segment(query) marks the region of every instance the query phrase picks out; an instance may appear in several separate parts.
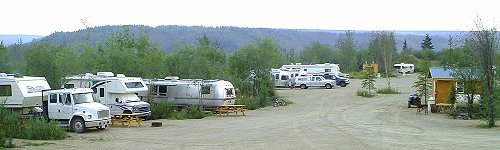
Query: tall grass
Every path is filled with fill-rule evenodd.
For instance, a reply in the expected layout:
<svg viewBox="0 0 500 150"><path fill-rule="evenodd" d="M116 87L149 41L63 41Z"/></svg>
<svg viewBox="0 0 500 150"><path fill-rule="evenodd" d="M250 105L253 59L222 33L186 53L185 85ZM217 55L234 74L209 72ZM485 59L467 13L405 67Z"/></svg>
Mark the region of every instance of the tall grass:
<svg viewBox="0 0 500 150"><path fill-rule="evenodd" d="M360 96L370 98L370 97L374 97L376 95L373 93L371 93L366 90L357 90L357 95Z"/></svg>
<svg viewBox="0 0 500 150"><path fill-rule="evenodd" d="M384 87L386 88L381 88L376 90L376 93L381 94L398 94L401 92L396 89L388 87Z"/></svg>
<svg viewBox="0 0 500 150"><path fill-rule="evenodd" d="M203 111L198 108L200 107L193 106L189 106L184 108L180 111L176 113L176 107L178 107L170 104L171 103L165 102L161 102L157 103L154 103L151 108L152 114L150 118L153 119L174 119L178 120L191 119L200 119L208 116L211 114L207 114Z"/></svg>

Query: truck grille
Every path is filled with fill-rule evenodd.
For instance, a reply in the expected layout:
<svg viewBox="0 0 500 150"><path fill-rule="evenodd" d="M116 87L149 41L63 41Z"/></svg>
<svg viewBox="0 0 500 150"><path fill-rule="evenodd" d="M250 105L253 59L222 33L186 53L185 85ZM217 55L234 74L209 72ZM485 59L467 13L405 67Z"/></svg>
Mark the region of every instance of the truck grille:
<svg viewBox="0 0 500 150"><path fill-rule="evenodd" d="M102 118L106 118L110 117L110 113L109 110L101 110L99 111L98 112L98 118L101 119Z"/></svg>
<svg viewBox="0 0 500 150"><path fill-rule="evenodd" d="M149 112L150 110L150 108L148 107L142 107L137 110L140 112Z"/></svg>

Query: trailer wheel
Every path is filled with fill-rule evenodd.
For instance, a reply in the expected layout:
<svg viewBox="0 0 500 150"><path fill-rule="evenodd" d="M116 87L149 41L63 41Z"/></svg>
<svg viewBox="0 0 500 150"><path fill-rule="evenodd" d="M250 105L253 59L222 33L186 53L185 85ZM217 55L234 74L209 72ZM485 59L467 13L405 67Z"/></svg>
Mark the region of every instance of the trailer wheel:
<svg viewBox="0 0 500 150"><path fill-rule="evenodd" d="M85 123L82 118L78 117L80 118L74 118L74 119L71 124L71 128L77 133L81 133L85 132L85 129L86 131Z"/></svg>
<svg viewBox="0 0 500 150"><path fill-rule="evenodd" d="M304 84L303 84L301 85L300 86L301 89L306 89L308 87Z"/></svg>
<svg viewBox="0 0 500 150"><path fill-rule="evenodd" d="M332 85L330 84L326 84L325 87L327 89L331 89L332 87Z"/></svg>

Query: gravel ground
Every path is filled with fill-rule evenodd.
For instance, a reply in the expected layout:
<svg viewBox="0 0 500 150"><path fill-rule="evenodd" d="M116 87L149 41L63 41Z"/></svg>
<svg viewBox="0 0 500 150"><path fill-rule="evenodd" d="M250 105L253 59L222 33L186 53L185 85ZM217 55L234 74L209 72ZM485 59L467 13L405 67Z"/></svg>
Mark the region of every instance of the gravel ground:
<svg viewBox="0 0 500 150"><path fill-rule="evenodd" d="M247 111L245 116L215 116L202 119L184 120L154 120L163 122L163 127L151 127L151 121L144 121L142 127L135 126L131 128L113 127L100 131L94 129L84 134L69 133L69 138L57 141L45 141L15 140L15 143L25 149L171 149L324 149L500 149L500 144L496 143L500 140L500 128L484 129L477 127L482 124L479 120L458 120L450 119L441 113L417 114L415 109L406 108L406 101L408 97L414 90L411 86L416 79L416 75L406 75L408 76L391 79L391 86L400 90L402 94L384 95L380 94L372 98L365 98L356 96L356 92L360 87L361 80L352 79L351 84L344 88L336 87L332 89L276 89L279 95L296 103L285 107L270 107ZM384 87L388 84L385 79L378 79L375 87ZM34 143L43 143L39 146L26 146Z"/></svg>

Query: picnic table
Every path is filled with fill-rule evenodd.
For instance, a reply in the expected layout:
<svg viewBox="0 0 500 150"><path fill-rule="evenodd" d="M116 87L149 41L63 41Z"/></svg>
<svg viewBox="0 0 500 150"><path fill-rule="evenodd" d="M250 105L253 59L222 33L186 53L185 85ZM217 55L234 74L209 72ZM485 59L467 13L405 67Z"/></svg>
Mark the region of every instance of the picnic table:
<svg viewBox="0 0 500 150"><path fill-rule="evenodd" d="M238 115L238 112L242 112L240 113L244 116L245 114L243 113L247 110L245 109L244 108L245 105L221 105L219 106L218 106L216 110L219 114L219 116L221 116L223 112L224 113L227 115L229 115L229 113L235 113L235 115Z"/></svg>
<svg viewBox="0 0 500 150"><path fill-rule="evenodd" d="M452 106L453 108L453 104L443 103L438 103L436 104L437 110L437 112L439 112L447 110L451 108Z"/></svg>
<svg viewBox="0 0 500 150"><path fill-rule="evenodd" d="M114 126L114 123L121 123L123 127L124 125L125 127L125 123L127 123L127 127L130 128L132 123L137 123L139 127L140 126L142 121L139 117L140 114L134 113L131 114L114 114L112 118L112 126Z"/></svg>

